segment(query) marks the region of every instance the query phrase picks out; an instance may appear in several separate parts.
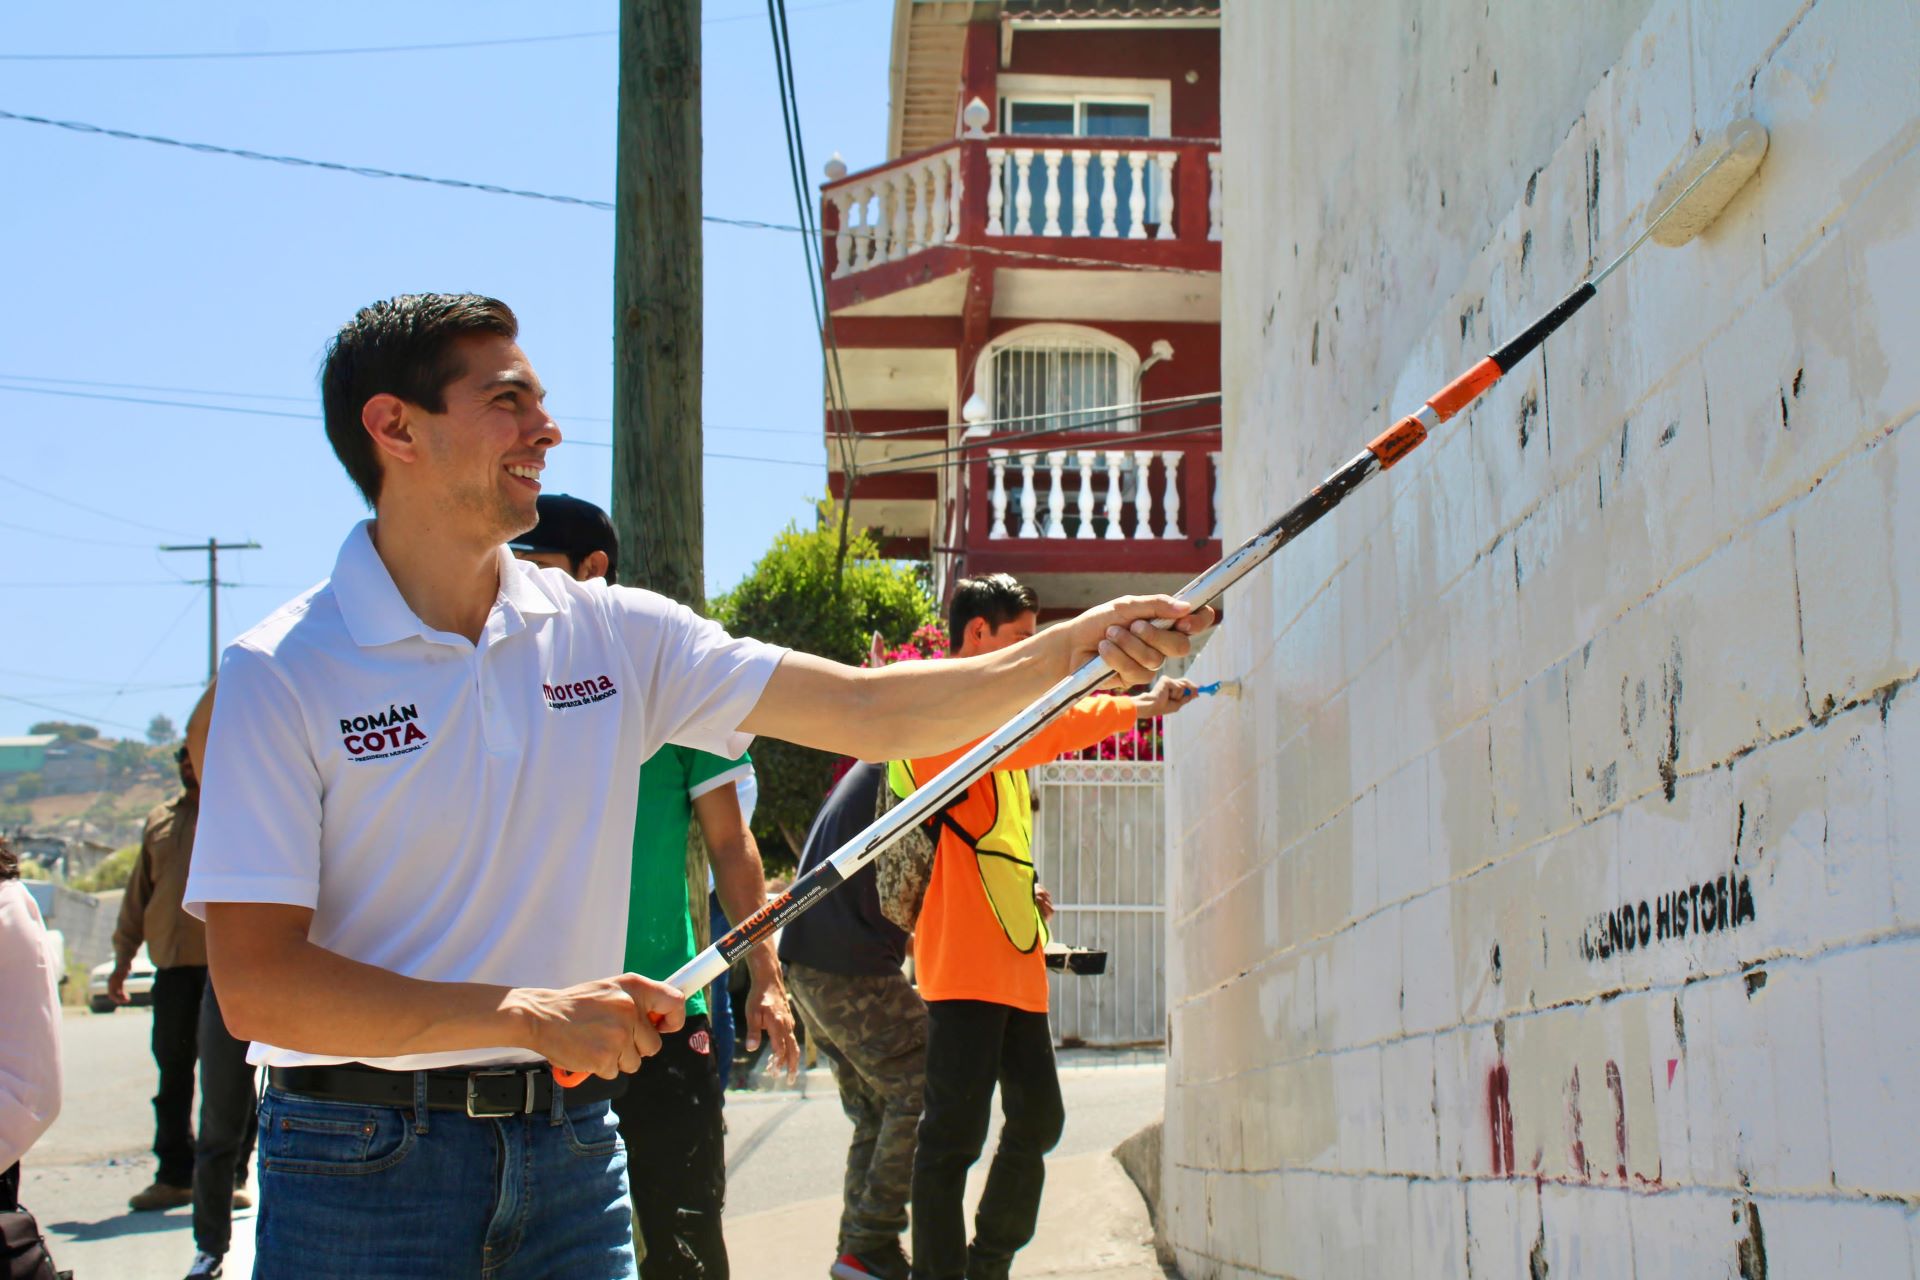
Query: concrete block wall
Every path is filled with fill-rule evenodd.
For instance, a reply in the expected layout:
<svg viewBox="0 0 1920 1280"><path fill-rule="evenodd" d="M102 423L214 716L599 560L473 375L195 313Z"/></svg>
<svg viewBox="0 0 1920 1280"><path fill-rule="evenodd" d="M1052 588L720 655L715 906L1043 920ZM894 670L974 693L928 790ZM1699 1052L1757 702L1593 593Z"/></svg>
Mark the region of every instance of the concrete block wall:
<svg viewBox="0 0 1920 1280"><path fill-rule="evenodd" d="M1678 251L1648 246L1563 330L1483 401L1238 588L1196 678L1239 677L1246 693L1170 721L1169 1076L1162 1174L1165 1230L1186 1277L1920 1276L1920 689L1920 311L1920 7L1902 0L1609 0L1569 8L1502 0L1337 0L1228 0L1223 31L1228 210L1223 315L1228 545L1260 526L1391 421L1538 314L1634 236L1654 190L1708 132L1749 113L1772 130L1768 161L1705 237Z"/></svg>

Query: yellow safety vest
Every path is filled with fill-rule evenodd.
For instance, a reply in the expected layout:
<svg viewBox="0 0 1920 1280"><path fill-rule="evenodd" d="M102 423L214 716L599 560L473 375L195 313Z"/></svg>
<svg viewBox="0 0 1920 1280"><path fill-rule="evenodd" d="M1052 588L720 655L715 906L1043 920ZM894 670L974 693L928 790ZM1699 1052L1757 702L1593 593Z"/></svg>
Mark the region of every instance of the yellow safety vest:
<svg viewBox="0 0 1920 1280"><path fill-rule="evenodd" d="M1017 769L990 773L995 813L987 830L976 838L953 817L951 805L942 808L927 822L930 829L946 831L972 851L987 901L1009 943L1023 955L1045 945L1049 936L1034 896L1036 874L1032 856L1032 811L1031 793L1026 771ZM891 761L888 766L889 785L895 795L903 799L919 787L910 761ZM976 793L971 788L957 805Z"/></svg>

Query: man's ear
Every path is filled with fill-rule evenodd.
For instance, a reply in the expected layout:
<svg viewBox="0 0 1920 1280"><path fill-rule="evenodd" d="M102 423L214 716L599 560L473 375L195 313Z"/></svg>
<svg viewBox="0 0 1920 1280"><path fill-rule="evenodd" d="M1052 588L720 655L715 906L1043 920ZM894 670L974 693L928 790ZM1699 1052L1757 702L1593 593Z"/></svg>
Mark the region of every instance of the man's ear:
<svg viewBox="0 0 1920 1280"><path fill-rule="evenodd" d="M412 431L407 403L391 393L380 393L369 398L362 408L361 420L376 449L390 457L411 462L417 455L417 445Z"/></svg>
<svg viewBox="0 0 1920 1280"><path fill-rule="evenodd" d="M586 555L580 562L576 570L575 576L577 580L586 581L607 576L608 557L605 551L595 550Z"/></svg>
<svg viewBox="0 0 1920 1280"><path fill-rule="evenodd" d="M993 628L984 617L976 617L969 620L964 630L964 640L976 647L984 643L992 636Z"/></svg>

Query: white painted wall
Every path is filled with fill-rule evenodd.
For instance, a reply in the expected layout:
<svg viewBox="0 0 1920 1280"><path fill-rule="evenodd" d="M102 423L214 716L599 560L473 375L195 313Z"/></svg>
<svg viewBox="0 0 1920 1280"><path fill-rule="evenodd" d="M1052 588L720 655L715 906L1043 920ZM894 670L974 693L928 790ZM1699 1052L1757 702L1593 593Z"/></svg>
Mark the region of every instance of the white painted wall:
<svg viewBox="0 0 1920 1280"><path fill-rule="evenodd" d="M1229 0L1225 18L1225 150L1232 168L1224 302L1228 545L1232 545L1628 242L1658 181L1706 133L1750 113L1773 131L1766 165L1706 237L1679 251L1649 246L1573 322L1484 401L1238 589L1196 678L1241 677L1247 693L1173 720L1165 1225L1186 1277L1911 1276L1920 1247L1920 747L1920 480L1920 7L1905 0L1611 0L1574 6L1515 0ZM1662 938L1660 903L1686 893L1687 934ZM1627 903L1637 945L1613 949L1603 917ZM1702 931L1700 914L1724 876L1731 885L1723 926Z"/></svg>

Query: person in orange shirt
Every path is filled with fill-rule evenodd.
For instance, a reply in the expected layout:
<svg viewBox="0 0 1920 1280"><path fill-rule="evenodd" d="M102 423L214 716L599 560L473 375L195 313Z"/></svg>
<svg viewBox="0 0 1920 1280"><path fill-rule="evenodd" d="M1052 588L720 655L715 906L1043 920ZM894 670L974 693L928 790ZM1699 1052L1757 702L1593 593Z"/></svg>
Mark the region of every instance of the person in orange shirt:
<svg viewBox="0 0 1920 1280"><path fill-rule="evenodd" d="M1004 1280L1016 1254L1033 1236L1044 1178L1044 1156L1060 1139L1065 1117L1047 1020L1046 931L1032 857L1032 801L1025 770L1182 707L1197 694L1190 681L1163 678L1148 695L1087 697L1063 713L935 818L940 835L914 938L916 977L928 1011L927 1069L912 1181L912 1275L915 1280ZM1003 649L1036 633L1038 601L1034 591L1004 573L957 583L949 610L949 636L957 658ZM1000 1086L1004 1123L968 1246L962 1201L967 1173L982 1152L996 1081ZM889 782L896 795L911 794L967 748L889 765Z"/></svg>

